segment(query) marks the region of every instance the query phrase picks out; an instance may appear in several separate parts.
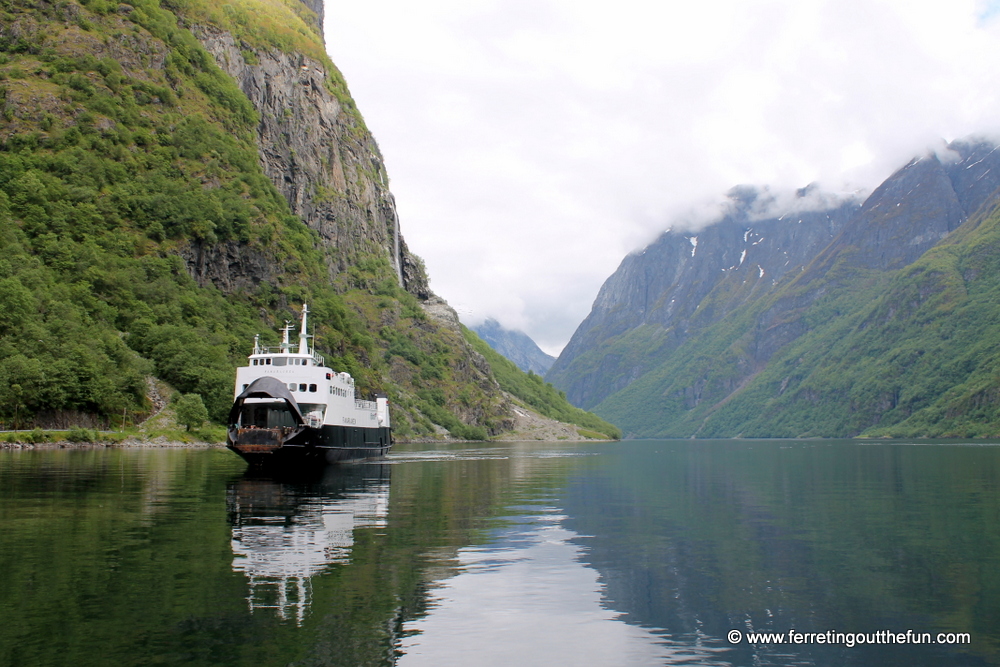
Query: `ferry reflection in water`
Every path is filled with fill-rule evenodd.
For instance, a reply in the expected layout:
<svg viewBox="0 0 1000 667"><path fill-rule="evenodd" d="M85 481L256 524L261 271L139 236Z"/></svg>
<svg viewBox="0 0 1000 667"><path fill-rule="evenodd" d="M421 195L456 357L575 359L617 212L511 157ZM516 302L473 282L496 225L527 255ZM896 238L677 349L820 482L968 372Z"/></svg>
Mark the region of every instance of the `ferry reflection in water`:
<svg viewBox="0 0 1000 667"><path fill-rule="evenodd" d="M244 573L250 581L247 602L251 612L263 609L273 610L282 619L302 624L311 603L312 593L311 579L332 565L349 563L356 528L385 528L389 501L389 466L381 463L329 467L320 478L262 476L249 472L228 486L227 493L227 509L232 530L233 571Z"/></svg>

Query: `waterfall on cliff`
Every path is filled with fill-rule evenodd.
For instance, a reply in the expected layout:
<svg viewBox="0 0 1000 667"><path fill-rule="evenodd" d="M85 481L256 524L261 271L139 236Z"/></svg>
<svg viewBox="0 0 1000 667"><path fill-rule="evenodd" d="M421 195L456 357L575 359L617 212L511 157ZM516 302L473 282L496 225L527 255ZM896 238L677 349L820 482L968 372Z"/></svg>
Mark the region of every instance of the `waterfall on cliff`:
<svg viewBox="0 0 1000 667"><path fill-rule="evenodd" d="M403 282L401 263L400 240L400 232L399 217L394 206L393 208L394 230L394 262L398 283L401 288L404 287Z"/></svg>

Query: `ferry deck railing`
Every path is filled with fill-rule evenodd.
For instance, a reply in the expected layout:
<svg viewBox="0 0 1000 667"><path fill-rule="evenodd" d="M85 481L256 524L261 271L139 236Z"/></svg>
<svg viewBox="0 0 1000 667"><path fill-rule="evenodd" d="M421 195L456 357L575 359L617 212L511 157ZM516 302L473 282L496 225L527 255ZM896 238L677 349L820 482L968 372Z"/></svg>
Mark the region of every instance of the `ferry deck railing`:
<svg viewBox="0 0 1000 667"><path fill-rule="evenodd" d="M297 355L298 352L278 346L260 346L254 354L281 355ZM310 355L314 360L317 366L325 366L325 360L324 356L314 352L313 351Z"/></svg>

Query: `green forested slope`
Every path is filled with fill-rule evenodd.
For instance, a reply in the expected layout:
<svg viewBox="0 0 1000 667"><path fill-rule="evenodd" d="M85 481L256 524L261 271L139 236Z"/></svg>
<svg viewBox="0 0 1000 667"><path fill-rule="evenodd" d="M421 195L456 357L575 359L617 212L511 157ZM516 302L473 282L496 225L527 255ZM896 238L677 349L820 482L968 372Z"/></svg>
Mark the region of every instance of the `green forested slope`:
<svg viewBox="0 0 1000 667"><path fill-rule="evenodd" d="M274 344L281 321L296 318L301 303L309 302L317 347L335 369L353 373L362 392L385 391L391 396L397 433L403 437L435 433L434 422L460 437L482 437L502 430L509 419L506 405L490 383L468 373L467 347L460 334L427 318L417 297L404 290L385 254L359 254L345 269L342 257L296 216L263 171L255 140L258 112L185 26L189 23L212 23L239 36L248 63L258 47L300 52L327 62L313 14L296 1L247 0L218 7L208 2L137 0L128 5L96 0L56 3L0 0L0 421L7 425L118 424L124 413L130 421L147 413L146 376L155 375L182 391L201 394L214 420L223 419L231 400L234 365L244 361L255 332ZM245 280L225 291L193 279L182 254L193 247L225 248L257 271L244 271ZM367 132L337 71L331 65L325 85L339 99L357 134Z"/></svg>
<svg viewBox="0 0 1000 667"><path fill-rule="evenodd" d="M796 289L806 289L793 281L770 299L738 312L684 347L667 363L602 404L594 411L613 422L636 424L635 436L762 437L845 436L968 437L1000 435L1000 209L984 217L973 217L943 242L904 269L892 272L848 270L835 263L827 276L828 292L795 316L805 322L809 330L755 371L743 385L734 387L731 378L745 376L739 367L748 363L745 349L754 321L780 298L793 298Z"/></svg>
<svg viewBox="0 0 1000 667"><path fill-rule="evenodd" d="M190 237L211 242L233 238L258 247L276 240L278 260L302 256L315 272L317 259L309 232L293 216L260 171L251 133L255 117L253 109L190 35L154 3L140 3L128 16L99 14L71 4L6 3L0 72L4 122L0 127L0 265L3 320L0 337L0 402L7 417L70 410L105 416L146 410L144 373L155 373L184 391L202 393L216 419L223 414L231 380L232 357L259 326L253 306L273 307L277 293L264 289L234 304L212 289L198 289L173 250ZM94 57L110 39L125 42L143 76L126 76L115 57ZM155 56L166 60L163 70L139 64Z"/></svg>

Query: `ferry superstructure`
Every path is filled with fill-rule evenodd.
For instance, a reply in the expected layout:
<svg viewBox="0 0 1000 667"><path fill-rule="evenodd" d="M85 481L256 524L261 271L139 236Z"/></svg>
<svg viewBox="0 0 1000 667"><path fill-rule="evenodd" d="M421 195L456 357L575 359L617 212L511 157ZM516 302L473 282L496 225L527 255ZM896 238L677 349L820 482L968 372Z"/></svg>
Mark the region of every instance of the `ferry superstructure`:
<svg viewBox="0 0 1000 667"><path fill-rule="evenodd" d="M310 348L307 332L308 307L303 305L297 351L289 340L290 322L283 329L282 343L276 347L262 346L255 336L253 352L248 358L248 365L237 369L234 403L229 416L227 446L255 467L300 467L383 457L391 447L391 427L387 397L379 396L373 401L356 399L354 379L347 373L338 373L325 366L324 358Z"/></svg>

